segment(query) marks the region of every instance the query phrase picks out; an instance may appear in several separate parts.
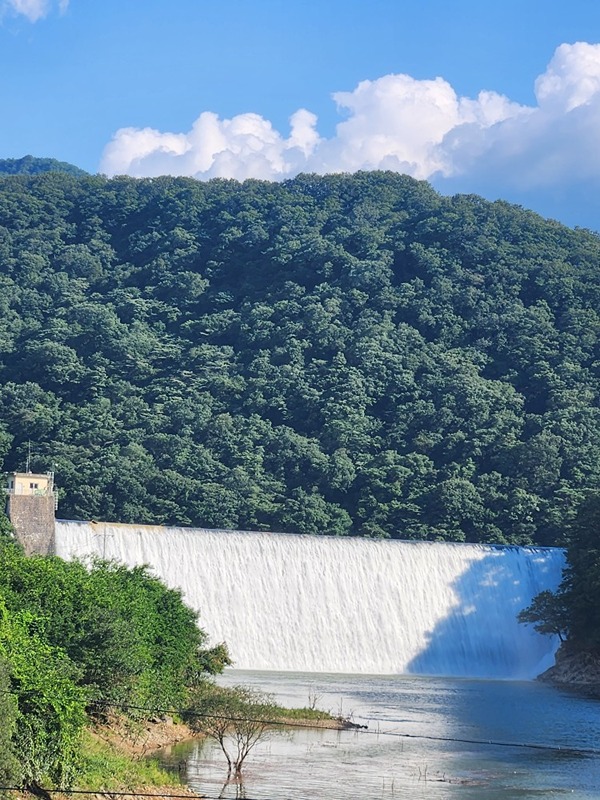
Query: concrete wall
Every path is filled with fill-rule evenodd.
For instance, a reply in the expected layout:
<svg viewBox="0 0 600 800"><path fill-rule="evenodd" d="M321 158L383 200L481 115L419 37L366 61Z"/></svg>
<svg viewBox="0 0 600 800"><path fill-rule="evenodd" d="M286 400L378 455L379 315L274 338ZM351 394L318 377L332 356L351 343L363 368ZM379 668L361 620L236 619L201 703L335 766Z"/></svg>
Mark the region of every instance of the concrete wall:
<svg viewBox="0 0 600 800"><path fill-rule="evenodd" d="M7 514L15 530L17 540L21 543L27 555L37 554L42 555L50 555L54 553L55 539L55 500L52 494L44 496L8 494Z"/></svg>

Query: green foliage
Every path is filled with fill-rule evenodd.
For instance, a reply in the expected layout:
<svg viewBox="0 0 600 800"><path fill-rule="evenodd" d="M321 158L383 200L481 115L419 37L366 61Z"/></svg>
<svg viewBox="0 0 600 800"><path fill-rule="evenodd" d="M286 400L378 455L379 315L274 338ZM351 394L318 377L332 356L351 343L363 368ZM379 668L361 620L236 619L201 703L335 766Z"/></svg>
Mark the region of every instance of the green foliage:
<svg viewBox="0 0 600 800"><path fill-rule="evenodd" d="M426 184L392 173L320 176L304 175L280 184L164 178L142 180L50 173L0 177L0 453L8 470L23 464L29 441L35 443L34 469L54 464L65 518L445 540L557 544L585 492L600 489L600 323L599 238L589 232L574 231L502 202L488 203L474 196L440 197Z"/></svg>
<svg viewBox="0 0 600 800"><path fill-rule="evenodd" d="M0 548L6 544L11 544L18 549L21 549L19 544L14 536L14 529L5 513L0 512Z"/></svg>
<svg viewBox="0 0 600 800"><path fill-rule="evenodd" d="M197 680L202 680L202 673L210 675L216 675L222 672L224 668L233 664L229 655L227 647L225 643L220 643L211 648L201 650L198 657L198 673Z"/></svg>
<svg viewBox="0 0 600 800"><path fill-rule="evenodd" d="M193 730L204 734L218 743L226 759L229 774L240 775L246 759L254 747L268 735L270 725L280 714L281 709L275 704L270 696L245 686L219 687L208 681L198 686L193 696L192 701L184 716Z"/></svg>
<svg viewBox="0 0 600 800"><path fill-rule="evenodd" d="M569 644L575 648L600 653L600 494L595 493L588 496L582 503L570 528L567 549L567 565L561 587L561 592L568 609L569 629Z"/></svg>
<svg viewBox="0 0 600 800"><path fill-rule="evenodd" d="M332 713L311 707L295 708L276 707L274 719L279 719L284 723L288 721L299 721L304 722L311 721L316 722L320 721L333 720Z"/></svg>
<svg viewBox="0 0 600 800"><path fill-rule="evenodd" d="M81 735L87 711L98 717L114 704L142 707L127 712L139 718L149 717L153 708L178 707L187 703L189 691L230 662L225 645L205 648L205 633L198 628L195 613L185 606L179 592L168 589L144 567L129 569L116 563L99 560L87 565L51 557L26 557L12 541L0 543L0 711L4 725L0 737L0 774L26 785L36 782L42 785L69 786L80 772ZM86 762L85 771L93 768Z"/></svg>
<svg viewBox="0 0 600 800"><path fill-rule="evenodd" d="M87 174L85 171L71 164L52 158L38 158L28 155L18 159L0 159L0 174L5 174L16 175L20 174L33 175L48 172L54 172L56 171L78 176L83 176Z"/></svg>
<svg viewBox="0 0 600 800"><path fill-rule="evenodd" d="M78 669L78 684L86 687L88 698L151 707L177 707L185 701L187 689L205 674L219 672L229 661L226 647L222 645L209 649L203 647L207 635L197 626L196 614L183 603L180 592L167 588L144 567L128 568L117 563L97 560L88 565L66 562L56 557L24 557L12 546L0 549L0 591L10 611L27 613L35 620L36 628L50 646L60 648Z"/></svg>
<svg viewBox="0 0 600 800"><path fill-rule="evenodd" d="M565 641L568 634L570 613L563 592L553 592L546 590L537 595L529 606L518 614L518 622L525 624L533 624L534 629L542 634L558 635L561 641Z"/></svg>
<svg viewBox="0 0 600 800"><path fill-rule="evenodd" d="M10 678L10 664L3 656L0 660L0 719L2 723L0 727L0 777L1 785L14 785L20 778L20 771L18 759L15 749L14 737L18 713L17 696L13 694Z"/></svg>
<svg viewBox="0 0 600 800"><path fill-rule="evenodd" d="M569 649L600 654L600 493L590 493L580 504L567 532L566 563L562 581L556 593L545 591L536 596L531 605L518 615L519 622L534 624L535 629L544 634L558 634L562 641L566 640Z"/></svg>
<svg viewBox="0 0 600 800"><path fill-rule="evenodd" d="M9 613L4 604L0 604L0 657L8 666L11 686L16 695L17 712L12 741L13 752L19 763L19 783L26 784L49 781L58 786L68 786L72 781L77 765L80 735L85 721L85 693L76 685L78 670L60 649L49 644L35 632L35 618L26 612Z"/></svg>
<svg viewBox="0 0 600 800"><path fill-rule="evenodd" d="M85 667L84 679L95 689L95 696L137 705L157 707L177 707L185 701L188 687L198 679L208 666L214 672L229 660L225 648L206 650L202 647L207 635L197 626L196 614L183 603L180 592L168 589L144 567L129 568L110 562L96 561L91 569L88 586L90 606L87 610L96 616L87 625L86 635L75 644L74 660Z"/></svg>
<svg viewBox="0 0 600 800"><path fill-rule="evenodd" d="M104 792L109 791L134 791L147 785L175 786L178 782L175 776L160 767L158 762L150 758L135 759L121 752L113 746L97 738L86 731L83 736L80 768L77 778L77 786L90 791Z"/></svg>

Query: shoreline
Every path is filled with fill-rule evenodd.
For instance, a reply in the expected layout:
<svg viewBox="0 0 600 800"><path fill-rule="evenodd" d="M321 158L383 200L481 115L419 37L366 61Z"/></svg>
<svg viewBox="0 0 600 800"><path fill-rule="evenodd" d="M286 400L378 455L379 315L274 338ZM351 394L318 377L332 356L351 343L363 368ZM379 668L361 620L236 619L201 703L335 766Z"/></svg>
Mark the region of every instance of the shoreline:
<svg viewBox="0 0 600 800"><path fill-rule="evenodd" d="M585 693L600 698L600 657L593 653L585 651L572 651L563 644L558 650L555 657L555 664L544 672L539 675L536 680L550 684L557 687Z"/></svg>

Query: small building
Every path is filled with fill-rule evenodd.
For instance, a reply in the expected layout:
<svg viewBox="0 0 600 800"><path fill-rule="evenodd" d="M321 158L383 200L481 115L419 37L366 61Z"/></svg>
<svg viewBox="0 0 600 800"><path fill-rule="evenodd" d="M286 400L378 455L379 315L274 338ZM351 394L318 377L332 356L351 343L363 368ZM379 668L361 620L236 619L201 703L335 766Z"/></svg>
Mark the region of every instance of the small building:
<svg viewBox="0 0 600 800"><path fill-rule="evenodd" d="M9 494L42 496L49 494L54 494L54 476L51 472L43 474L12 472L8 474L6 493Z"/></svg>
<svg viewBox="0 0 600 800"><path fill-rule="evenodd" d="M6 512L15 531L16 537L23 547L26 554L51 555L54 551L55 525L55 513L57 506L57 495L54 485L54 473L10 472L7 476L5 492L7 498Z"/></svg>

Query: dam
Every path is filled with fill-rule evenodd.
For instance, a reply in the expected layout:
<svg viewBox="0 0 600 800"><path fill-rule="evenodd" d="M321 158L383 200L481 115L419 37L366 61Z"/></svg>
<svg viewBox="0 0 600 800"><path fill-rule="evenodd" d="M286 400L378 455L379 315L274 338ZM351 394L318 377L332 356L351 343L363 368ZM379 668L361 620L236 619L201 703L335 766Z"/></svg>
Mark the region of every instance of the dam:
<svg viewBox="0 0 600 800"><path fill-rule="evenodd" d="M213 645L224 640L238 669L366 674L411 674L504 679L532 679L553 663L558 637L543 636L516 621L516 615L541 591L558 587L565 558L562 549L439 543L128 525L56 520L55 554L68 559L93 555L122 562L130 566L145 564L171 588L180 589L186 602L199 614L198 620Z"/></svg>

